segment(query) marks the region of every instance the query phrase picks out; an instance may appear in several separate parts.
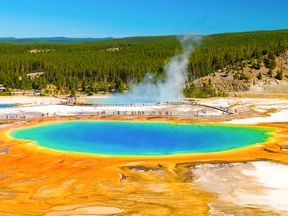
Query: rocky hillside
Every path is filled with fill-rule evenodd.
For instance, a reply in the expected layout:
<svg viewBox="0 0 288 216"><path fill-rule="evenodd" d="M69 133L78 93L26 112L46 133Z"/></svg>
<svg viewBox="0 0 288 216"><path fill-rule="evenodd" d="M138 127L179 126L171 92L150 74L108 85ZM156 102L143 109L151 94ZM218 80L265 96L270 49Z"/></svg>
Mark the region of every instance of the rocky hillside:
<svg viewBox="0 0 288 216"><path fill-rule="evenodd" d="M196 87L201 87L210 85L218 92L241 92L245 91L260 92L287 93L288 93L288 52L279 56L272 55L272 57L268 55L263 56L262 58L251 61L243 61L240 67L234 68L229 66L211 74L205 77L198 79L193 82Z"/></svg>

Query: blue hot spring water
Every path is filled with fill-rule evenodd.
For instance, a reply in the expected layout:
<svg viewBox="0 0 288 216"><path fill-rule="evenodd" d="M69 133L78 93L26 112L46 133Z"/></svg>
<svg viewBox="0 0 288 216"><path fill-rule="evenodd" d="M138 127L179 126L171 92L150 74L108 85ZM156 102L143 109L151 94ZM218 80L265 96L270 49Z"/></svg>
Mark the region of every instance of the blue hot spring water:
<svg viewBox="0 0 288 216"><path fill-rule="evenodd" d="M15 104L0 104L0 108L6 108L18 106Z"/></svg>
<svg viewBox="0 0 288 216"><path fill-rule="evenodd" d="M244 147L253 144L266 141L271 136L267 133L272 129L254 127L234 126L224 126L205 124L182 124L151 122L135 122L131 121L127 122L119 121L66 121L68 122L54 123L19 129L15 129L10 135L15 138L30 140L34 141L41 146L53 149L72 152L80 152L96 154L113 155L132 155L151 156L195 153L208 152L215 152Z"/></svg>

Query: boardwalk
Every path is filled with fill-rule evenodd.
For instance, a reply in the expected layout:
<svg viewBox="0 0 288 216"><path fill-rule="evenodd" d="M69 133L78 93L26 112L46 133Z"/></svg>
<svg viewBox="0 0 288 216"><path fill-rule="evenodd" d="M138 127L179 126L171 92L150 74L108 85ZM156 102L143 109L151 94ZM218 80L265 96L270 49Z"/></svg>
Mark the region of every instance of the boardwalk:
<svg viewBox="0 0 288 216"><path fill-rule="evenodd" d="M224 113L229 114L235 114L229 108L223 107L219 107L198 103L195 101L183 101L179 102L165 102L149 103L145 103L127 104L102 104L84 103L74 103L70 105L79 106L84 106L103 107L140 107L159 106L180 106L187 105L200 106L209 108L221 111Z"/></svg>
<svg viewBox="0 0 288 216"><path fill-rule="evenodd" d="M165 102L161 103L125 104L97 104L75 103L69 103L67 102L59 104L47 104L29 105L21 106L10 108L3 108L12 113L0 113L0 119L3 120L19 119L42 118L46 117L67 116L96 116L100 115L105 116L166 116L188 118L196 118L207 115L210 115L213 110L217 111L223 114L230 115L234 113L227 108L211 106L203 104L197 103L194 101L186 101L184 102ZM58 111L52 112L45 112L45 110L55 109L58 105ZM31 108L38 111L22 111L28 109L26 108Z"/></svg>

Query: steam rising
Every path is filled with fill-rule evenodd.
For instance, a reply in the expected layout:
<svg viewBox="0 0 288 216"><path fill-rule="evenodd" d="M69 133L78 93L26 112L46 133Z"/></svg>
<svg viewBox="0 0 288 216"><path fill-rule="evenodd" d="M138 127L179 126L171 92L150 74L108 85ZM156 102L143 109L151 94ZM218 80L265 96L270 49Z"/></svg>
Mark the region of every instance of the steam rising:
<svg viewBox="0 0 288 216"><path fill-rule="evenodd" d="M150 99L156 101L178 101L183 100L183 87L187 79L187 71L188 67L189 59L194 49L200 41L200 37L195 35L193 36L183 36L179 38L183 48L183 53L173 56L169 62L164 68L165 76L163 80L158 80L153 82L153 78L150 74L146 74L144 81L133 88L129 94L131 97L140 98Z"/></svg>

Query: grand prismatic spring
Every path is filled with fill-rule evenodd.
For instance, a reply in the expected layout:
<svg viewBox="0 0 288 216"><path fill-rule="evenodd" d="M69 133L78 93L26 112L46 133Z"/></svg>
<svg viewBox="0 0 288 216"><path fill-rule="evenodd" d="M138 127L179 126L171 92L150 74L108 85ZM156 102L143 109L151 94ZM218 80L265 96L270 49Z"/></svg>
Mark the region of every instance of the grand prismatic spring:
<svg viewBox="0 0 288 216"><path fill-rule="evenodd" d="M191 1L187 0L145 1L42 0L1 1L0 16L0 216L229 216L288 216L288 15L288 1Z"/></svg>
<svg viewBox="0 0 288 216"><path fill-rule="evenodd" d="M267 133L272 130L252 127L221 126L217 125L193 124L179 124L155 122L138 122L104 121L73 121L69 122L52 123L40 126L30 127L16 130L11 133L12 137L34 141L40 146L58 150L108 155L153 156L196 153L221 151L244 147L252 144L264 142L268 139L269 135Z"/></svg>
<svg viewBox="0 0 288 216"><path fill-rule="evenodd" d="M185 120L149 120L136 117L128 121L120 117L116 120L82 116L70 118L27 120L20 124L13 124L1 132L4 137L0 167L3 176L7 176L1 182L4 191L1 195L3 205L0 205L0 212L6 212L18 214L27 213L34 215L62 216L67 215L94 215L94 213L127 215L140 211L144 215L209 215L209 208L207 204L218 202L212 189L206 188L202 189L201 181L208 182L204 179L197 177L202 168L198 169L197 165L203 163L209 165L216 163L233 164L240 161L244 162L242 166L247 166L247 161L253 161L261 158L282 161L286 161L286 157L281 151L277 143L282 141L279 135L288 132L283 126L266 125L244 126L214 123L194 122ZM221 204L220 210L229 211L230 207L237 210L238 206L232 203L228 205ZM250 214L259 213L258 209L251 209ZM214 175L220 168L216 167L212 173ZM153 202L145 202L146 198ZM209 176L210 171L204 172Z"/></svg>

